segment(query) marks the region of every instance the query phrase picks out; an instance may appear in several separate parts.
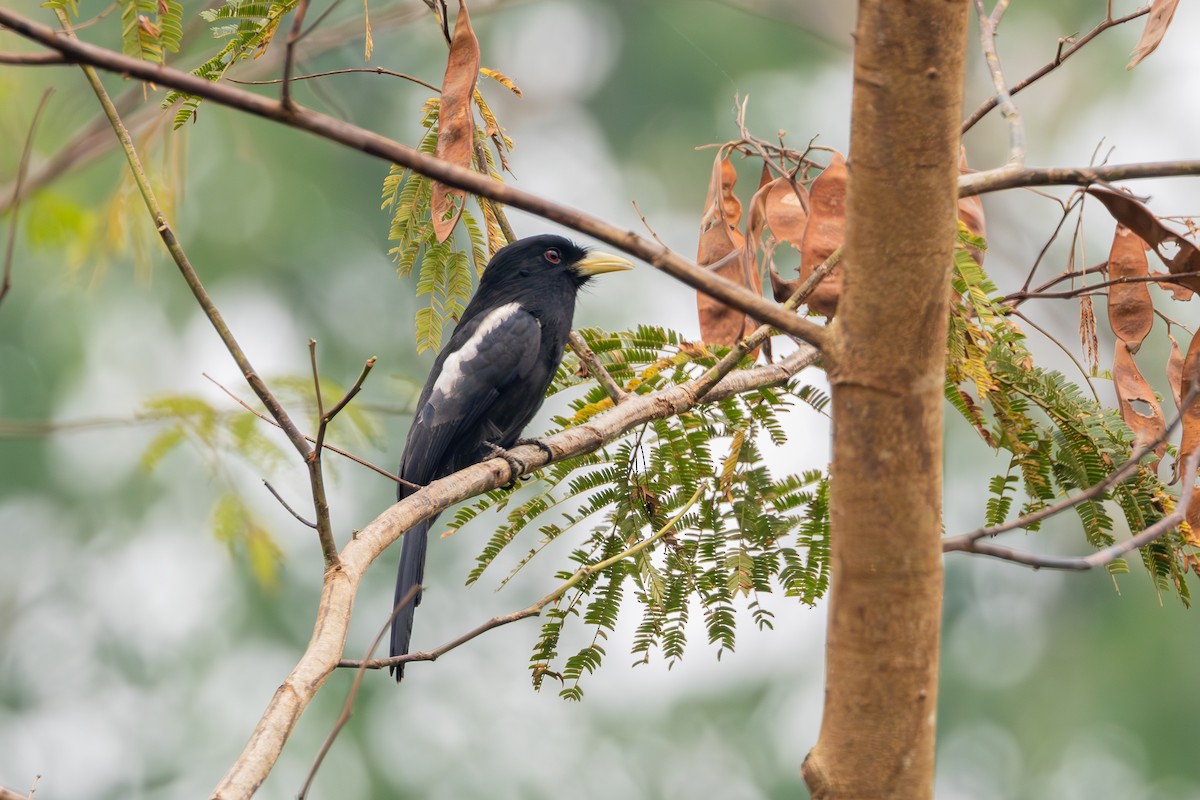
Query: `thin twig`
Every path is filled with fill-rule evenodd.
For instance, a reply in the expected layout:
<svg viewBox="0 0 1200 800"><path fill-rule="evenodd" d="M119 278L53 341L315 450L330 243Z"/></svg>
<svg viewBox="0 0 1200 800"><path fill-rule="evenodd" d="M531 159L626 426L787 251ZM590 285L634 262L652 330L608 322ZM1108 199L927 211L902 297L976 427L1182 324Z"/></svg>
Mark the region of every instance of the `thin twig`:
<svg viewBox="0 0 1200 800"><path fill-rule="evenodd" d="M373 68L347 68L291 77L289 81L294 82L344 74L359 73L370 73L401 78L420 85L440 94L441 90L438 86L406 73L395 71L380 67ZM242 80L231 78L226 78L229 82L240 85L270 85L284 82L282 78L263 80Z"/></svg>
<svg viewBox="0 0 1200 800"><path fill-rule="evenodd" d="M265 479L262 480L263 484L275 498L293 517L304 525L315 530L317 529L316 523L307 520L300 515L288 504L274 487Z"/></svg>
<svg viewBox="0 0 1200 800"><path fill-rule="evenodd" d="M981 46L995 88L997 101L1008 124L1010 150L1008 163L1020 166L1024 165L1026 149L1024 127L1019 110L1014 103L1004 77L995 42L996 28L1008 4L1008 0L997 0L992 15L988 15L981 0L974 0L979 23Z"/></svg>
<svg viewBox="0 0 1200 800"><path fill-rule="evenodd" d="M1155 440L1136 448L1122 466L1097 483L1078 493L1059 502L1001 524L977 529L968 533L943 539L943 552L963 550L972 550L975 543L984 538L990 538L1011 530L1027 528L1061 512L1101 496L1114 486L1124 481L1138 469L1143 458L1152 453L1168 439L1200 392L1200 387L1194 387L1183 400L1182 409ZM1194 474L1196 465L1192 464L1190 472ZM1198 457L1195 453L1190 458Z"/></svg>
<svg viewBox="0 0 1200 800"><path fill-rule="evenodd" d="M49 52L41 53L0 52L0 64L22 66L41 66L70 64L71 62L60 53Z"/></svg>
<svg viewBox="0 0 1200 800"><path fill-rule="evenodd" d="M324 442L323 449L329 450L377 473L395 483L399 483L414 489L421 489L421 485L409 482L386 470L347 451ZM206 373L202 373L203 377L210 381L234 401L259 419L278 428L281 427L278 422L254 408L226 387ZM315 438L307 435L303 435L307 442L315 445Z"/></svg>
<svg viewBox="0 0 1200 800"><path fill-rule="evenodd" d="M1110 564L1133 550L1146 546L1186 520L1188 507L1193 498L1193 487L1197 466L1200 461L1200 449L1188 456L1181 482L1181 494L1172 512L1127 540L1110 545L1087 556L1067 557L1037 555L982 541L973 541L957 550L1022 564L1037 569L1050 569L1074 571L1084 571Z"/></svg>
<svg viewBox="0 0 1200 800"><path fill-rule="evenodd" d="M30 123L20 159L11 202L12 213L9 224L9 234L5 250L2 279L0 277L0 303L4 300L11 288L11 278L15 243L18 231L18 219L21 203L22 187L27 172L37 126L49 99L53 92L53 87L43 92Z"/></svg>
<svg viewBox="0 0 1200 800"><path fill-rule="evenodd" d="M1087 44L1096 36L1108 29L1127 22L1149 13L1151 7L1145 6L1125 16L1113 19L1111 15L1078 40L1060 39L1055 58L1034 73L1010 87L1008 93L1010 97L1020 92L1058 67L1068 58ZM988 113L998 105L1000 99L997 94L981 104L963 123L960 133L964 134L969 130ZM1063 43L1072 42L1070 47L1063 49Z"/></svg>
<svg viewBox="0 0 1200 800"><path fill-rule="evenodd" d="M1004 297L1000 302L1014 304L1031 299L1068 299L1091 294L1107 294L1099 290L1116 285L1136 283L1171 283L1183 286L1182 279L1200 276L1200 270L1179 273L1155 274L1143 276L1130 276L1111 279L1094 284L1057 292L1043 291L1018 292ZM1071 276L1081 276L1083 272L1073 272Z"/></svg>
<svg viewBox="0 0 1200 800"><path fill-rule="evenodd" d="M338 663L338 667L379 669L419 661L434 661L454 649L488 631L526 618L539 615L546 606L559 600L572 588L587 578L645 550L671 532L683 517L700 498L706 486L701 484L690 499L655 533L622 552L594 564L581 567L567 580L551 592L525 609L491 619L434 650L407 654L384 659L367 659L360 661L343 660Z"/></svg>
<svg viewBox="0 0 1200 800"><path fill-rule="evenodd" d="M577 355L591 377L597 381L604 389L614 404L620 403L629 394L620 387L600 362L598 358L577 331L571 330L568 339L568 344Z"/></svg>
<svg viewBox="0 0 1200 800"><path fill-rule="evenodd" d="M349 403L360 391L366 379L373 368L377 361L377 357L373 356L366 360L364 366L355 382L341 399L327 412L321 418L328 423L332 421Z"/></svg>
<svg viewBox="0 0 1200 800"><path fill-rule="evenodd" d="M422 588L419 584L410 588L401 600L395 604L392 614L378 632L367 651L356 674L338 717L318 752L302 787L297 796L298 800L306 798L318 770L336 738L352 716L353 708L365 674L366 666L381 643L388 630L401 611L413 601Z"/></svg>
<svg viewBox="0 0 1200 800"><path fill-rule="evenodd" d="M292 110L294 106L290 89L291 74L294 66L295 48L300 36L304 17L308 8L309 0L299 0L294 13L295 14L292 27L286 41L280 102L285 109Z"/></svg>

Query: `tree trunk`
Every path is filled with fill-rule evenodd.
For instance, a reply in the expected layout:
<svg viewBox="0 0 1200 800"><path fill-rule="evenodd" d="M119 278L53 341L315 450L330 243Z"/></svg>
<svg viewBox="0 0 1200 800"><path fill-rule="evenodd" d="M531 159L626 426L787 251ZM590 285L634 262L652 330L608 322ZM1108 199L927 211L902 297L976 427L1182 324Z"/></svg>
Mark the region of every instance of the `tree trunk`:
<svg viewBox="0 0 1200 800"><path fill-rule="evenodd" d="M967 11L967 0L861 0L856 35L844 288L826 357L832 389L834 430L831 490L832 587L830 595L825 706L819 740L804 762L803 775L815 798L928 798L932 796L942 584L941 514L944 357L950 274L956 230L956 187Z"/></svg>

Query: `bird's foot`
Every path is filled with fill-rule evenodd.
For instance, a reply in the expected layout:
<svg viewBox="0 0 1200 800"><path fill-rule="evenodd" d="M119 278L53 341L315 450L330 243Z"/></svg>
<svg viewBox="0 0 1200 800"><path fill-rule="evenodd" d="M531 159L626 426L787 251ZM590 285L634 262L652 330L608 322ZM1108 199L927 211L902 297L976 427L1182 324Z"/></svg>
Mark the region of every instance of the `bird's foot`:
<svg viewBox="0 0 1200 800"><path fill-rule="evenodd" d="M548 460L553 460L555 455L552 449L544 442L535 438L521 438L516 441L514 446L529 445L539 448L542 452L546 454Z"/></svg>
<svg viewBox="0 0 1200 800"><path fill-rule="evenodd" d="M511 489L515 487L519 479L524 475L528 468L520 459L513 455L506 449L494 444L490 442L484 442L484 446L490 457L496 457L503 458L508 464L511 470L509 481L500 488Z"/></svg>

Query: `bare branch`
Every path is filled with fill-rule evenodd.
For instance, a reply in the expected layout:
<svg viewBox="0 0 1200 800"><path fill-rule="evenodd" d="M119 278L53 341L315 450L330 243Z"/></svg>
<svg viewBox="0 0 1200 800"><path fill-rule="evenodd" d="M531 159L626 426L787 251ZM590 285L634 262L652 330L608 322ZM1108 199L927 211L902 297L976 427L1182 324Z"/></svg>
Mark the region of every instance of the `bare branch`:
<svg viewBox="0 0 1200 800"><path fill-rule="evenodd" d="M301 516L288 504L274 487L267 480L263 479L263 484L268 490L283 507L286 510L298 521L307 527L316 530L318 527L316 523L307 520Z"/></svg>
<svg viewBox="0 0 1200 800"><path fill-rule="evenodd" d="M1145 162L1084 167L1047 167L1037 168L1009 166L968 174L959 178L959 198L1015 188L1060 185L1086 186L1121 181L1165 177L1200 176L1200 160L1179 160L1159 162Z"/></svg>
<svg viewBox="0 0 1200 800"><path fill-rule="evenodd" d="M1069 38L1059 40L1055 58L1028 77L1013 85L1008 92L1010 98L1051 72L1062 64L1065 60L1078 51L1095 37L1109 28L1125 23L1149 13L1151 7L1145 6L1125 16L1113 19L1110 12L1107 18L1086 34L1078 39ZM996 95L983 103L964 121L961 130L963 135L1000 103L1000 96ZM1069 48L1062 46L1070 42Z"/></svg>
<svg viewBox="0 0 1200 800"><path fill-rule="evenodd" d="M629 394L620 387L600 362L595 354L577 331L571 330L568 339L568 344L581 360L589 375L599 383L605 390L614 404L620 403Z"/></svg>
<svg viewBox="0 0 1200 800"><path fill-rule="evenodd" d="M747 288L702 269L693 262L664 247L579 210L567 207L480 174L419 152L367 130L298 106L288 110L279 102L232 87L57 35L53 30L0 7L0 23L17 33L80 62L166 86L306 131L401 166L405 166L441 182L551 220L605 242L643 260L684 283L781 330L820 347L829 335L826 328L794 314Z"/></svg>
<svg viewBox="0 0 1200 800"><path fill-rule="evenodd" d="M421 488L420 485L405 481L394 474L376 465L335 446L324 442L323 449L332 451L371 470L396 483L401 483L412 488ZM217 381L206 373L202 373L205 378L211 382L238 404L261 420L278 428L280 427L279 423L251 406L226 387ZM316 439L305 434L304 439L311 444L315 445ZM3 435L3 428L0 428L0 435Z"/></svg>
<svg viewBox="0 0 1200 800"><path fill-rule="evenodd" d="M982 50L996 91L996 97L1002 113L1009 126L1009 135L1010 147L1009 164L1024 165L1026 149L1024 127L1020 113L1013 101L1005 80L996 48L995 36L999 21L1007 7L1009 0L997 0L990 17L985 10L982 0L974 0L978 18Z"/></svg>

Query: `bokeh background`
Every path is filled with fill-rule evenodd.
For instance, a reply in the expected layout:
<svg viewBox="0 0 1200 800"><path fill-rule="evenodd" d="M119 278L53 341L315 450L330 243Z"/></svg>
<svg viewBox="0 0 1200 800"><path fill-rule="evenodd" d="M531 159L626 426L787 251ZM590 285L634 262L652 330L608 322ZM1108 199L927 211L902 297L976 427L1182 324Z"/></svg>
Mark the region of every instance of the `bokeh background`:
<svg viewBox="0 0 1200 800"><path fill-rule="evenodd" d="M307 508L305 470L291 461L268 467L192 443L174 450L149 472L142 456L164 424L144 417L147 400L193 394L226 411L234 407L202 373L249 397L237 371L158 244L137 198L120 187L124 162L112 149L60 176L22 206L11 295L0 305L0 785L52 798L167 798L204 796L237 755L269 698L307 643L321 579L318 543L260 487L265 476L300 509ZM699 627L681 664L629 667L634 614L625 619L580 704L530 689L527 664L537 622L498 629L434 664L413 664L402 688L373 673L316 781L313 797L532 798L804 797L798 769L820 726L824 611L774 597L775 631L740 626L737 650L716 658ZM735 96L749 96L747 125L761 137L848 147L852 5L761 0L478 1L471 6L486 65L510 75L525 92L520 100L496 85L484 88L517 147L511 162L519 186L641 231L634 200L658 235L682 253L693 253L712 155L695 147L736 137ZM1195 612L1155 592L1138 564L1116 583L1106 574L1060 575L956 556L948 560L939 740L938 798L1186 798L1200 796L1194 749L1200 632ZM413 348L414 280L395 277L378 197L386 163L205 103L196 124L172 134L168 118L142 128L141 141L175 203L179 236L257 369L270 378L305 378L308 337L318 340L322 374L348 385L370 355L380 360L359 401L375 427L336 426L332 438L384 466L396 462L408 421L404 413L433 358ZM1111 30L1018 100L1028 126L1031 164L1080 165L1114 147L1113 161L1195 158L1200 111L1183 95L1195 67L1200 10L1184 2L1161 49L1131 73L1123 69L1142 23ZM435 646L495 614L521 608L547 591L563 554L549 553L497 594L503 563L470 590L460 584L491 528L486 518L430 548L430 589L417 619L416 647ZM34 144L34 170L98 115L93 97L75 68L0 68L0 194L7 198L30 119L43 88L56 87ZM426 90L394 78L355 74L298 85L299 101L413 143ZM577 322L615 329L646 321L697 334L693 293L647 267L600 281L582 302ZM1015 3L1001 27L1000 52L1012 81L1052 58L1059 38L1085 31L1104 17L1105 2ZM1030 192L987 197L991 273L1002 288L1015 289L1058 218L1057 205ZM375 65L439 81L446 50L422 2L373 0ZM981 523L986 479L1004 464L952 417L946 452L946 532L961 532ZM294 797L343 700L351 676L337 673L307 713L260 796ZM282 553L274 586L213 535L213 505L231 490L245 499ZM331 502L342 540L391 502L393 487L374 474L335 459ZM301 73L363 65L360 5L347 2L301 47ZM380 561L359 598L348 652L363 653L390 608L395 557ZM790 448L770 454L776 468L795 470L826 463L827 421L808 409L795 411ZM1163 215L1200 212L1195 180L1139 182ZM993 114L966 138L974 167L1006 160L1006 127ZM1015 545L1074 553L1087 545L1067 518L1036 535L1009 534ZM1076 306L1045 301L1030 310L1061 342L1078 342ZM1112 223L1098 210L1087 215L1082 263L1104 258ZM973 29L967 110L991 91ZM201 30L171 63L189 68L214 46ZM120 40L115 13L83 35L112 46ZM1056 347L1030 333L1046 365L1075 369ZM1166 362L1161 323L1143 351L1149 364ZM513 213L519 235L554 229L544 221ZM1043 268L1047 277L1065 268L1068 248L1056 245ZM243 74L274 77L276 47ZM4 3L51 24L52 14L29 3ZM0 50L24 49L17 37L0 31ZM1168 312L1187 325L1196 313L1184 305ZM106 75L112 93L132 88ZM204 5L185 0L189 20ZM548 428L551 406L532 427ZM84 17L103 5L83 0Z"/></svg>

